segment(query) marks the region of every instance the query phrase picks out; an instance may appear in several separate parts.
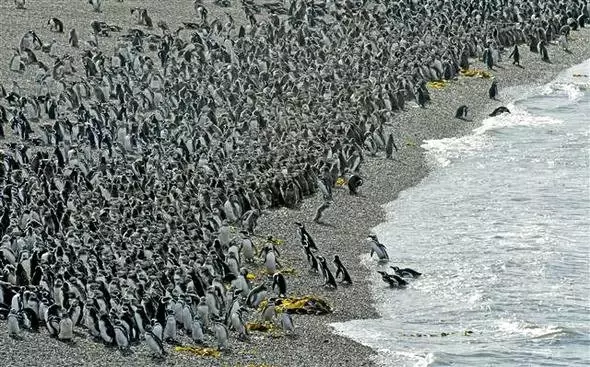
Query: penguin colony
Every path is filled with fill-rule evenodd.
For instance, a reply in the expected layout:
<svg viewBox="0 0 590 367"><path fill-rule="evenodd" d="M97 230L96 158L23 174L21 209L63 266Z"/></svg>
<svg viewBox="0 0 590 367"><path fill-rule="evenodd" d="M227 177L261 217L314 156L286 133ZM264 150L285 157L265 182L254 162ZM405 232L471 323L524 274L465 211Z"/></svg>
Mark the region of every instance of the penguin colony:
<svg viewBox="0 0 590 367"><path fill-rule="evenodd" d="M526 44L550 63L547 45L559 37L563 48L570 32L584 26L589 16L586 1L396 1L290 1L260 5L250 0L241 1L249 25L238 25L231 19L208 19L208 5L195 0L195 19L172 32L164 21L154 24L146 8L129 9L136 25L125 33L121 27L93 20L91 38L81 41L65 19L49 18L46 24L52 32L68 34L69 54L57 55L54 40L45 44L33 30L26 30L8 66L15 73L34 73L37 92L25 96L15 80L10 89L0 85L0 137L2 144L0 230L0 314L6 321L10 336L21 339L24 330L35 331L44 326L52 337L71 343L83 330L97 341L129 353L134 344L144 341L158 359L168 354L164 343L177 344L182 333L200 345L212 339L219 349L229 348L231 338L248 340L247 320L254 317L277 322L287 334L295 331L290 314L277 315L276 307L289 292L286 276L281 273L280 254L271 238L255 249L256 223L263 210L283 206L295 209L303 199L320 191L324 200L313 219L320 223L323 210L329 209L337 179L344 178L353 196L364 182L359 170L366 154L392 158L397 148L392 134L386 134L383 127L412 100L423 108L430 100L425 82L457 77L461 68L469 68L469 58L479 57L492 69L506 49L520 66L519 45ZM322 276L324 286L333 289L353 282L338 254L329 262L302 223L296 223L304 256L312 272ZM391 267L393 273L380 271L384 283L400 289L422 274L409 268ZM373 234L367 238L371 253L383 263L390 261L385 247ZM247 276L260 262L271 278L251 282ZM112 54L100 49L101 38L118 37L118 46ZM91 11L103 12L103 0L88 0ZM27 12L26 0L15 0L15 7ZM467 107L462 106L456 117L466 119ZM257 315L252 315L265 300L266 307ZM215 1L215 6L229 6L229 1ZM495 84L489 98L497 98Z"/></svg>

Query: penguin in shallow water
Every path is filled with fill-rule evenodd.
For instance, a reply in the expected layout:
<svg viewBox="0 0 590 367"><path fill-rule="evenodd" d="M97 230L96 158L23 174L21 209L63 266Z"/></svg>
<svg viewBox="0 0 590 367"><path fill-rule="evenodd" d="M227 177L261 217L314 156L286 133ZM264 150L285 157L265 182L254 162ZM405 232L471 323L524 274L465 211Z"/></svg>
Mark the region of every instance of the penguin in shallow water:
<svg viewBox="0 0 590 367"><path fill-rule="evenodd" d="M367 239L368 243L371 248L370 257L372 257L375 253L380 261L384 262L389 261L389 257L387 251L385 247L382 243L380 243L376 235L372 234L370 234Z"/></svg>
<svg viewBox="0 0 590 367"><path fill-rule="evenodd" d="M338 255L335 255L333 261L337 269L336 271L335 278L338 279L340 275L342 278L341 283L346 284L352 284L352 281L350 276L347 270L342 263Z"/></svg>
<svg viewBox="0 0 590 367"><path fill-rule="evenodd" d="M423 274L410 268L406 268L400 269L399 267L395 266L391 266L390 268L394 271L396 275L403 277L407 277L416 278L420 277Z"/></svg>
<svg viewBox="0 0 590 367"><path fill-rule="evenodd" d="M455 117L456 118L464 120L467 120L468 108L466 105L462 105L456 110Z"/></svg>
<svg viewBox="0 0 590 367"><path fill-rule="evenodd" d="M510 110L507 108L503 106L500 106L495 109L494 110L493 112L489 114L490 117L494 117L504 113L510 113Z"/></svg>
<svg viewBox="0 0 590 367"><path fill-rule="evenodd" d="M294 335L295 333L295 327L293 322L292 317L288 312L284 311L283 311L280 316L280 324L284 332L288 334L289 335Z"/></svg>
<svg viewBox="0 0 590 367"><path fill-rule="evenodd" d="M488 92L489 96L489 98L495 100L497 96L498 92L497 83L497 81L493 80Z"/></svg>

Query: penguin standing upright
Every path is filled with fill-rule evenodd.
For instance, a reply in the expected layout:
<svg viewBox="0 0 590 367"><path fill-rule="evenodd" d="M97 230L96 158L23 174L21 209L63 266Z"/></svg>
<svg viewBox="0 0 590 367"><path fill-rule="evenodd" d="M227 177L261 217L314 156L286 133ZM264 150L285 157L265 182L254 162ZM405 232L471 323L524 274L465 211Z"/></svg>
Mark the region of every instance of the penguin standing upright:
<svg viewBox="0 0 590 367"><path fill-rule="evenodd" d="M114 329L115 337L118 348L125 354L129 352L130 345L129 340L129 335L127 330L119 319L115 321Z"/></svg>
<svg viewBox="0 0 590 367"><path fill-rule="evenodd" d="M352 284L352 281L350 276L347 270L342 263L338 255L335 255L333 261L337 268L335 277L337 280L341 274L342 278L341 283L348 284Z"/></svg>
<svg viewBox="0 0 590 367"><path fill-rule="evenodd" d="M10 337L14 339L19 339L21 338L20 334L19 317L17 312L16 309L12 308L10 309L7 319L8 323L8 332Z"/></svg>
<svg viewBox="0 0 590 367"><path fill-rule="evenodd" d="M69 32L68 41L69 45L74 48L78 48L79 46L79 42L77 33L75 29L73 27Z"/></svg>
<svg viewBox="0 0 590 367"><path fill-rule="evenodd" d="M542 58L542 61L549 63L550 63L550 61L548 53L545 42L543 40L539 42L538 48Z"/></svg>
<svg viewBox="0 0 590 367"><path fill-rule="evenodd" d="M380 243L376 235L372 234L370 234L367 239L370 246L371 246L371 250L370 255L372 257L374 253L378 256L379 260L384 262L389 261L389 257L385 247L384 245Z"/></svg>
<svg viewBox="0 0 590 367"><path fill-rule="evenodd" d="M195 317L193 321L191 332L191 338L194 342L198 344L202 344L204 341L204 336L201 321L197 318Z"/></svg>
<svg viewBox="0 0 590 367"><path fill-rule="evenodd" d="M279 297L286 297L287 291L287 284L285 278L282 273L278 272L276 272L273 276L273 278L272 289L277 293ZM277 289L274 288L276 287Z"/></svg>
<svg viewBox="0 0 590 367"><path fill-rule="evenodd" d="M456 118L464 120L468 119L467 118L468 108L466 105L461 105L457 110L455 115L455 119Z"/></svg>
<svg viewBox="0 0 590 367"><path fill-rule="evenodd" d="M218 321L213 322L214 333L216 338L217 344L217 346L219 350L223 350L227 349L228 345L228 337L229 333L227 328L225 324Z"/></svg>
<svg viewBox="0 0 590 367"><path fill-rule="evenodd" d="M177 329L175 313L171 308L166 311L167 314L166 319L166 324L164 330L164 340L168 343L173 344L177 343Z"/></svg>
<svg viewBox="0 0 590 367"><path fill-rule="evenodd" d="M312 250L317 251L318 249L313 239L309 233L306 229L304 224L299 222L295 222L295 224L299 227L298 230L298 234L300 238L302 246L306 246L306 245Z"/></svg>
<svg viewBox="0 0 590 367"><path fill-rule="evenodd" d="M282 328L285 333L293 335L295 333L295 329L293 321L291 315L285 311L284 310L281 314L280 319L280 323Z"/></svg>
<svg viewBox="0 0 590 367"><path fill-rule="evenodd" d="M397 153L398 150L398 148L396 145L393 137L393 133L390 133L387 139L386 146L386 157L387 159L391 159L393 156L394 149Z"/></svg>
<svg viewBox="0 0 590 367"><path fill-rule="evenodd" d="M489 98L495 100L497 96L498 91L497 86L497 81L493 80L491 85L489 89Z"/></svg>
<svg viewBox="0 0 590 367"><path fill-rule="evenodd" d="M515 65L520 66L520 56L519 49L517 44L515 44L514 48L510 55L509 54L509 58L512 58L513 60L512 64Z"/></svg>
<svg viewBox="0 0 590 367"><path fill-rule="evenodd" d="M62 316L62 317L59 323L59 330L58 339L61 341L67 342L71 342L73 338L73 322L68 313L64 312L63 311Z"/></svg>
<svg viewBox="0 0 590 367"><path fill-rule="evenodd" d="M321 256L317 256L318 260L319 260L322 271L322 272L324 279L324 286L329 287L336 289L337 287L337 283L332 273L329 268L328 269L327 263L325 258Z"/></svg>
<svg viewBox="0 0 590 367"><path fill-rule="evenodd" d="M147 325L145 332L145 339L148 346L156 358L164 358L167 354L162 343L161 339L155 334L153 332L151 325Z"/></svg>

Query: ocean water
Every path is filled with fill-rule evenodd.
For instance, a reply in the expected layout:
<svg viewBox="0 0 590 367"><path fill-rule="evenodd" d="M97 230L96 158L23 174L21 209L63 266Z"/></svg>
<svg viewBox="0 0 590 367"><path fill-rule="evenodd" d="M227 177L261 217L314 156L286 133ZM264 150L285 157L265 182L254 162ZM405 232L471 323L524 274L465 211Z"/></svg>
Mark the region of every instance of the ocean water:
<svg viewBox="0 0 590 367"><path fill-rule="evenodd" d="M514 113L486 120L469 136L425 142L424 147L434 169L420 184L403 192L398 199L386 205L387 221L373 230L387 246L391 261L383 267L363 254L361 261L367 265L372 275L375 304L383 318L376 320L357 320L333 325L336 331L378 351L378 365L386 366L590 366L590 77L590 61L563 72L554 82L540 88L511 90L513 101L506 106ZM425 274L403 290L389 289L376 273L377 269L389 270L388 265L413 268Z"/></svg>

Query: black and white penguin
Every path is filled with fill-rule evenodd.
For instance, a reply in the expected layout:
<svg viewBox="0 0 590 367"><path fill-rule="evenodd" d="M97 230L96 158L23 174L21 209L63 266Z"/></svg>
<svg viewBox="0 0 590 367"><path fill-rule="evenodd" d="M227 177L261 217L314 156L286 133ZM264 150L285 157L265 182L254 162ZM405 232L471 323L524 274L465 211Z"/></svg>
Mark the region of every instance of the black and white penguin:
<svg viewBox="0 0 590 367"><path fill-rule="evenodd" d="M204 341L203 327L201 322L199 318L195 317L192 324L191 333L191 340L197 344L202 344Z"/></svg>
<svg viewBox="0 0 590 367"><path fill-rule="evenodd" d="M77 33L74 27L71 29L70 29L68 37L68 42L70 46L74 48L78 48L79 46L79 42Z"/></svg>
<svg viewBox="0 0 590 367"><path fill-rule="evenodd" d="M462 105L456 110L455 117L456 118L466 120L467 118L468 111L468 107L466 105Z"/></svg>
<svg viewBox="0 0 590 367"><path fill-rule="evenodd" d="M272 289L277 293L279 297L286 297L287 291L287 283L285 278L282 273L278 272L277 271L274 275L273 273L273 278Z"/></svg>
<svg viewBox="0 0 590 367"><path fill-rule="evenodd" d="M21 337L20 333L19 318L17 310L13 308L11 308L9 312L7 317L8 327L8 332L10 337L14 339L20 339Z"/></svg>
<svg viewBox="0 0 590 367"><path fill-rule="evenodd" d="M318 260L319 260L322 271L322 272L324 279L324 286L336 289L337 287L337 283L334 277L327 264L327 262L325 258L321 256L317 256Z"/></svg>
<svg viewBox="0 0 590 367"><path fill-rule="evenodd" d="M116 344L123 354L127 354L130 350L130 340L128 331L123 324L121 320L117 319L114 323L114 329Z"/></svg>
<svg viewBox="0 0 590 367"><path fill-rule="evenodd" d="M307 261L310 267L310 271L317 273L317 272L321 270L321 267L315 256L308 246L303 246L306 255Z"/></svg>
<svg viewBox="0 0 590 367"><path fill-rule="evenodd" d="M374 253L375 254L376 254L380 262L385 262L389 261L389 257L387 251L385 247L382 243L380 243L376 235L372 234L370 234L367 239L368 243L371 248L370 256L372 257Z"/></svg>
<svg viewBox="0 0 590 367"><path fill-rule="evenodd" d="M318 249L312 237L306 229L304 224L299 222L295 222L295 223L298 227L298 234L300 239L303 246L308 246L311 250L315 251L319 250Z"/></svg>
<svg viewBox="0 0 590 367"><path fill-rule="evenodd" d="M63 33L63 23L60 19L53 17L49 19L47 24L49 25L50 31L59 33Z"/></svg>
<svg viewBox="0 0 590 367"><path fill-rule="evenodd" d="M227 326L223 323L217 320L213 322L213 329L217 344L218 350L225 350L228 348L229 336L229 332Z"/></svg>
<svg viewBox="0 0 590 367"><path fill-rule="evenodd" d="M393 156L393 152L395 151L397 152L398 151L398 147L396 145L393 137L393 133L390 133L387 139L386 146L386 151L385 149L387 159L391 159Z"/></svg>
<svg viewBox="0 0 590 367"><path fill-rule="evenodd" d="M519 49L517 44L516 43L510 55L509 54L509 58L512 58L513 60L512 64L515 65L520 66L520 54Z"/></svg>
<svg viewBox="0 0 590 367"><path fill-rule="evenodd" d="M503 113L510 113L510 110L507 108L503 106L500 106L493 110L493 112L489 114L490 117L494 117L499 115Z"/></svg>
<svg viewBox="0 0 590 367"><path fill-rule="evenodd" d="M246 300L246 305L247 305L252 308L257 308L262 301L263 301L266 296L267 292L267 289L264 283L261 284L253 288L248 294Z"/></svg>
<svg viewBox="0 0 590 367"><path fill-rule="evenodd" d="M16 9L25 9L26 0L14 0L15 6L16 4Z"/></svg>
<svg viewBox="0 0 590 367"><path fill-rule="evenodd" d="M106 314L99 317L99 329L101 338L104 343L108 345L114 345L116 342L114 328L108 315Z"/></svg>
<svg viewBox="0 0 590 367"><path fill-rule="evenodd" d="M264 263L267 274L273 274L277 271L278 263L276 256L275 251L272 246L267 246L263 248L262 254L264 258Z"/></svg>
<svg viewBox="0 0 590 367"><path fill-rule="evenodd" d="M349 194L352 195L358 195L358 190L363 184L363 179L358 174L354 173L350 173L347 178L347 185L349 189Z"/></svg>
<svg viewBox="0 0 590 367"><path fill-rule="evenodd" d="M263 309L261 313L261 318L263 322L273 322L274 319L277 313L276 312L276 307L279 302L278 299L274 298L270 298L267 302Z"/></svg>
<svg viewBox="0 0 590 367"><path fill-rule="evenodd" d="M398 281L401 280L404 282L402 283L406 283L403 279L398 276L389 274L387 272L383 271L378 271L378 273L382 276L382 280L386 283L392 288L400 288L404 286Z"/></svg>
<svg viewBox="0 0 590 367"><path fill-rule="evenodd" d="M550 61L548 53L545 42L543 40L539 42L538 48L542 58L542 61L549 63L550 63Z"/></svg>
<svg viewBox="0 0 590 367"><path fill-rule="evenodd" d="M407 277L416 278L420 277L423 274L410 268L406 268L400 269L399 267L395 266L391 266L390 268L394 271L396 275L403 277Z"/></svg>
<svg viewBox="0 0 590 367"><path fill-rule="evenodd" d="M495 100L497 96L498 92L497 81L493 80L491 85L489 89L489 98Z"/></svg>
<svg viewBox="0 0 590 367"><path fill-rule="evenodd" d="M352 281L350 276L347 270L342 263L338 255L335 255L333 261L337 269L336 270L335 278L338 279L341 275L342 277L341 283L346 284L352 284Z"/></svg>
<svg viewBox="0 0 590 367"><path fill-rule="evenodd" d="M246 324L243 314L246 310L241 307L232 312L231 318L230 316L232 328L236 331L240 340L247 340L248 334Z"/></svg>
<svg viewBox="0 0 590 367"><path fill-rule="evenodd" d="M165 357L167 353L160 338L155 334L153 332L151 325L146 325L145 336L146 343L153 354L155 358L159 358L160 359Z"/></svg>
<svg viewBox="0 0 590 367"><path fill-rule="evenodd" d="M59 329L58 340L66 342L71 342L74 336L73 331L73 322L68 313L62 311L62 317L59 323Z"/></svg>
<svg viewBox="0 0 590 367"><path fill-rule="evenodd" d="M166 311L167 314L166 319L166 324L164 328L164 341L171 344L178 344L177 337L177 322L174 311L171 308Z"/></svg>
<svg viewBox="0 0 590 367"><path fill-rule="evenodd" d="M280 316L280 324L284 332L292 336L295 332L295 327L293 322L292 317L288 312L284 311L283 311Z"/></svg>

